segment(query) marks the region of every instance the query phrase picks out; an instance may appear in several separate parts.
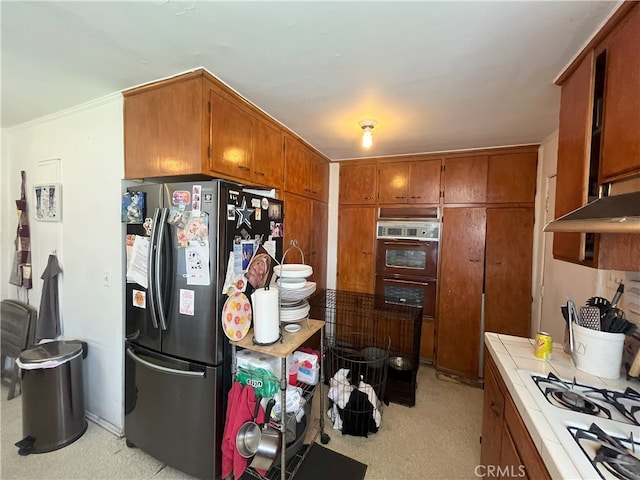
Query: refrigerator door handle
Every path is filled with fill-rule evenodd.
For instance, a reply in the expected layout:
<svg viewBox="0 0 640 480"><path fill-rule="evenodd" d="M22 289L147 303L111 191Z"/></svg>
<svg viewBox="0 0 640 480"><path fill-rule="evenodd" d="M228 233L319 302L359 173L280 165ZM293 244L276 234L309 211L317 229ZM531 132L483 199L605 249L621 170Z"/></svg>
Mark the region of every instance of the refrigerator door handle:
<svg viewBox="0 0 640 480"><path fill-rule="evenodd" d="M127 355L135 361L151 369L164 373L172 374L181 376L196 377L205 377L205 372L190 371L178 370L158 365L143 359L134 353L131 348L127 348L126 351Z"/></svg>
<svg viewBox="0 0 640 480"><path fill-rule="evenodd" d="M156 263L154 260L157 250L156 246L158 234L158 225L160 213L160 208L155 208L152 224L152 231L150 241L150 250L148 258L147 270L148 286L148 291L151 319L153 327L157 329L159 327L157 318L156 307L157 304L155 291Z"/></svg>
<svg viewBox="0 0 640 480"><path fill-rule="evenodd" d="M163 276L162 267L162 260L164 255L165 245L165 232L169 212L169 208L161 208L161 215L158 226L157 248L155 252L155 287L157 299L157 310L161 329L167 331L167 323L165 314L164 301L162 293L162 280Z"/></svg>

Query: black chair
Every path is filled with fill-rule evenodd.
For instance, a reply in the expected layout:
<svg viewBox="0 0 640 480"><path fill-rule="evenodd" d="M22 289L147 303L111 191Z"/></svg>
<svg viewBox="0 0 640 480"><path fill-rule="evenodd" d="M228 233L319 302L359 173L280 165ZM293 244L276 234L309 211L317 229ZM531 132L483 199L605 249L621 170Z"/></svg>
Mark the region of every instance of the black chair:
<svg viewBox="0 0 640 480"><path fill-rule="evenodd" d="M37 320L37 311L34 307L16 300L2 300L1 305L0 357L2 383L9 386L8 401L16 396L16 385L20 383L19 368L16 361L22 351L34 344L35 340L35 331ZM5 369L7 358L11 358L12 368Z"/></svg>

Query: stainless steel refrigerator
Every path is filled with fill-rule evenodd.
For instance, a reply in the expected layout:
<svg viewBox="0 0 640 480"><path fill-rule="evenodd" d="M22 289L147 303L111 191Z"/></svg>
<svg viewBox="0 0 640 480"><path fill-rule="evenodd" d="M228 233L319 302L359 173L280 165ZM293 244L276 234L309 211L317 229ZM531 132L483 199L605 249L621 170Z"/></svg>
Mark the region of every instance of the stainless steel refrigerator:
<svg viewBox="0 0 640 480"><path fill-rule="evenodd" d="M221 443L224 426L227 393L231 383L229 342L222 329L221 313L226 296L222 292L230 254L240 243L258 245L267 240L277 260L282 258L282 228L283 206L281 201L245 191L241 185L218 180L205 180L200 182L153 184L141 184L128 188L127 196L131 201L123 211L123 221L139 221L126 224L127 275L126 292L125 386L125 433L127 446L140 448L166 464L199 478L219 478L221 467ZM247 284L247 296L251 293L251 285Z"/></svg>

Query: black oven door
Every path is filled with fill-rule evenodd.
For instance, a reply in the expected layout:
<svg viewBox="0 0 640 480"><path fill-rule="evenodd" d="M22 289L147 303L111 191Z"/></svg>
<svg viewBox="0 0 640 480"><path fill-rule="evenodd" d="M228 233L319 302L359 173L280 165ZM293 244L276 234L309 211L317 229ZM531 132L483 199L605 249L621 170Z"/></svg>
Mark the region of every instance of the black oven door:
<svg viewBox="0 0 640 480"><path fill-rule="evenodd" d="M415 306L423 308L423 316L433 318L435 314L436 286L435 278L426 280L390 277L376 275L376 292L377 296L384 298L385 303L390 304Z"/></svg>
<svg viewBox="0 0 640 480"><path fill-rule="evenodd" d="M438 241L432 241L378 239L377 244L376 274L384 276L394 275L437 278Z"/></svg>

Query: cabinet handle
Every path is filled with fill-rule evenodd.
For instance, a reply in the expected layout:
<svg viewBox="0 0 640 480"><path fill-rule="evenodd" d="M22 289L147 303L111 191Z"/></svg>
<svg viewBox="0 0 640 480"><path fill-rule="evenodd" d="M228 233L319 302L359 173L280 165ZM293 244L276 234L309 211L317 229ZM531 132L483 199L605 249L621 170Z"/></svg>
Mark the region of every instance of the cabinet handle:
<svg viewBox="0 0 640 480"><path fill-rule="evenodd" d="M265 176L265 173L257 171L255 171L254 174L260 176Z"/></svg>
<svg viewBox="0 0 640 480"><path fill-rule="evenodd" d="M250 168L245 166L239 165L238 168L244 171L249 171L250 169Z"/></svg>
<svg viewBox="0 0 640 480"><path fill-rule="evenodd" d="M474 263L478 263L481 261L478 259L469 259L470 262Z"/></svg>
<svg viewBox="0 0 640 480"><path fill-rule="evenodd" d="M494 402L491 402L490 406L490 410L498 417L500 416L500 412L498 408L497 407Z"/></svg>
<svg viewBox="0 0 640 480"><path fill-rule="evenodd" d="M404 199L407 197L403 196L397 196L394 198L399 199Z"/></svg>
<svg viewBox="0 0 640 480"><path fill-rule="evenodd" d="M365 196L364 199L366 200L370 200L373 198L370 196Z"/></svg>
<svg viewBox="0 0 640 480"><path fill-rule="evenodd" d="M309 192L310 194L311 190L309 188L305 188L304 190L305 192Z"/></svg>
<svg viewBox="0 0 640 480"><path fill-rule="evenodd" d="M365 255L372 255L372 252L368 252L364 251L362 253Z"/></svg>
<svg viewBox="0 0 640 480"><path fill-rule="evenodd" d="M313 190L311 190L311 193L315 195L319 194L318 193L317 191Z"/></svg>

